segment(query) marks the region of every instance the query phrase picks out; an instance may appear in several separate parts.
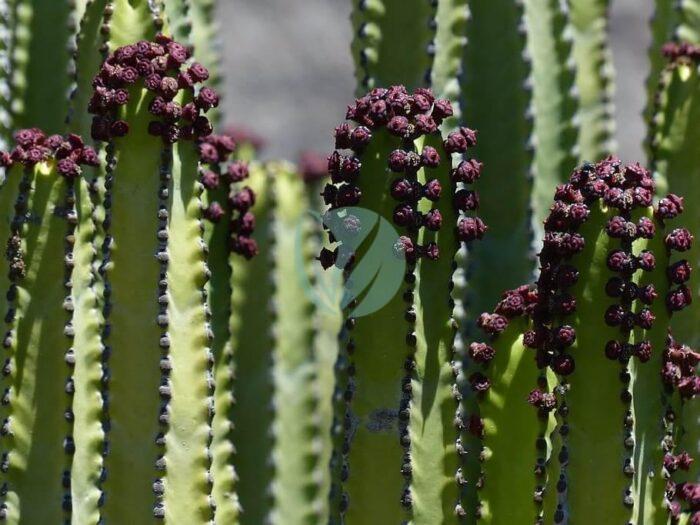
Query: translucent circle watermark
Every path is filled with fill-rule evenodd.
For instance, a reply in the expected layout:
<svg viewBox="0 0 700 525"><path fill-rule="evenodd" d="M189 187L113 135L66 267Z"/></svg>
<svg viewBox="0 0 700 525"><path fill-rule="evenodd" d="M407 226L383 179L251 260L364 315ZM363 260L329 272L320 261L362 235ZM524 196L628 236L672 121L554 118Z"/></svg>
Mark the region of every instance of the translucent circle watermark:
<svg viewBox="0 0 700 525"><path fill-rule="evenodd" d="M365 316L378 311L390 301L398 291L403 281L406 269L406 260L401 248L400 237L391 223L375 212L360 207L347 207L328 211L323 215L310 211L312 218L326 228L336 243L335 265L326 271L313 272L318 276L313 286L303 270L303 235L301 224L297 229L296 256L305 293L317 307L334 312L343 309L351 308L347 315L355 318ZM343 269L351 262L347 276L343 280Z"/></svg>

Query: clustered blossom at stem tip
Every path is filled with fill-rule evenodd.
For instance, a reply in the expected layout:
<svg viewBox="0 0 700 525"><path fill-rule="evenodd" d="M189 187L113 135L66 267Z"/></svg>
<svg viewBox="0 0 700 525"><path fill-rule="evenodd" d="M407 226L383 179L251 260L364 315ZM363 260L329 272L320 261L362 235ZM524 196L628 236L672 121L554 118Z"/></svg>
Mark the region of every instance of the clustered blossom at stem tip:
<svg viewBox="0 0 700 525"><path fill-rule="evenodd" d="M17 163L29 168L41 162L56 161L56 171L63 176L70 180L80 176L82 172L82 166L98 166L100 162L96 151L91 147L85 145L81 136L74 134L64 135L46 135L42 130L35 128L18 130L14 135L14 148L9 152L0 152L0 167L9 168Z"/></svg>
<svg viewBox="0 0 700 525"><path fill-rule="evenodd" d="M129 131L129 124L118 116L119 108L127 105L132 94L131 87L142 81L142 85L154 95L149 105L149 112L159 119L149 123L148 132L153 135L162 137L166 143L174 143L181 139L191 140L208 136L212 133L212 126L205 113L219 105L219 95L213 88L198 85L209 79L209 72L204 66L196 62L190 63L192 52L189 48L160 33L153 42L143 41L118 48L110 54L93 80L93 94L87 109L93 115L92 136L95 140L108 141L113 137L124 137ZM176 100L181 93L181 102Z"/></svg>
<svg viewBox="0 0 700 525"><path fill-rule="evenodd" d="M327 158L327 170L330 180L321 193L325 203L331 210L361 205L362 191L357 183L362 169L362 155L378 131L382 129L398 139L399 147L389 153L386 160L388 175L394 177L390 183L390 194L397 203L392 215L393 223L408 232L400 237L394 247L397 255L413 264L419 256L434 260L440 256L438 245L431 241L424 246L415 245L414 239L420 227L436 232L444 226L441 211L436 207L424 213L420 212L418 204L423 198L435 203L442 198L443 189L438 179L430 174L444 162L451 162L451 154L464 155L476 142L476 131L463 127L450 133L441 143L440 150L427 144L418 152L415 140L424 136L439 135L439 129L444 120L454 114L450 101L435 98L430 89L420 88L409 94L405 87L399 85L386 88L375 88L348 107L345 118L358 124L343 123L335 129L335 151ZM487 228L479 217L461 215L458 224L454 226L456 238L464 243L483 238ZM462 162L450 172L454 185L471 184L481 175L482 164L473 158ZM461 214L476 211L480 202L475 192L461 188L456 193L451 191L449 195L456 210ZM339 260L349 260L339 256L339 248L332 250L324 248L318 257L324 268L332 267ZM425 170L425 184L418 180L419 170ZM367 178L380 174L366 174Z"/></svg>
<svg viewBox="0 0 700 525"><path fill-rule="evenodd" d="M238 160L227 163L236 147L236 143L231 136L212 134L197 141L202 165L200 181L207 190L213 192L223 185L228 189L227 204L232 212L230 227L230 250L249 259L258 254L258 247L253 235L255 228L256 221L251 209L256 199L255 193L248 185L239 189L238 184L249 178L249 168L246 162ZM214 199L203 212L205 218L215 223L219 223L226 214L221 204ZM212 168L221 165L220 173Z"/></svg>

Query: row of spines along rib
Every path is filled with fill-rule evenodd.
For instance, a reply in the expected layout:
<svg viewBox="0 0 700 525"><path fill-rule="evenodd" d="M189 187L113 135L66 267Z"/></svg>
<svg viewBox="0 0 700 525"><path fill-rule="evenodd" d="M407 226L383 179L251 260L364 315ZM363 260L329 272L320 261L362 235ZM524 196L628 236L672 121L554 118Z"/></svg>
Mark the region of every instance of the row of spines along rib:
<svg viewBox="0 0 700 525"><path fill-rule="evenodd" d="M691 203L697 193L697 181L700 174L696 165L700 159L694 146L698 136L692 121L699 116L700 82L696 59L688 54L694 52L696 39L691 41L685 52L681 52L676 44L667 45L664 60L670 61L660 73L657 91L654 96L648 143L652 166L655 173L673 192L684 195ZM697 458L700 454L700 405L697 398L684 403L679 434L680 448L689 452ZM698 274L694 273L688 284L695 300L690 306L688 313L672 320L673 331L678 340L697 346L700 342L700 332L698 328ZM700 256L697 244L689 251L687 258L692 266L697 268L700 263ZM697 32L698 20L685 17L686 13L682 11L687 29L682 33L689 36L693 27ZM692 231L698 233L700 226L696 215L687 214L686 218ZM700 471L697 462L692 465L687 478L697 481ZM690 2L682 7L696 5Z"/></svg>

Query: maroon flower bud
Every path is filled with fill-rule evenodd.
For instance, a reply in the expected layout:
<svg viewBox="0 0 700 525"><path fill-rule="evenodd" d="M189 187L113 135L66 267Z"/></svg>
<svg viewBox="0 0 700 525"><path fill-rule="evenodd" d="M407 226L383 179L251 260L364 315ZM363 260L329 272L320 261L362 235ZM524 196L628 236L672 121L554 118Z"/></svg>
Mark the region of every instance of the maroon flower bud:
<svg viewBox="0 0 700 525"><path fill-rule="evenodd" d="M144 81L144 85L147 90L155 92L161 90L161 84L162 78L158 73L153 73L146 77Z"/></svg>
<svg viewBox="0 0 700 525"><path fill-rule="evenodd" d="M458 239L463 242L469 242L478 239L482 239L488 228L479 217L467 217L462 219L458 222L457 231Z"/></svg>
<svg viewBox="0 0 700 525"><path fill-rule="evenodd" d="M637 224L637 235L642 238L647 239L651 239L654 237L656 230L654 222L650 219L646 217L642 217Z"/></svg>
<svg viewBox="0 0 700 525"><path fill-rule="evenodd" d="M428 168L435 168L439 166L440 162L440 158L439 154L436 149L430 146L424 146L421 156L421 161L422 165Z"/></svg>
<svg viewBox="0 0 700 525"><path fill-rule="evenodd" d="M434 261L439 259L439 249L438 245L434 242L429 242L423 249L423 255L430 260Z"/></svg>
<svg viewBox="0 0 700 525"><path fill-rule="evenodd" d="M351 132L350 137L350 145L354 150L359 151L363 149L368 145L371 140L372 136L371 132L368 127L362 126L358 126Z"/></svg>
<svg viewBox="0 0 700 525"><path fill-rule="evenodd" d="M634 355L638 358L640 362L645 363L649 361L652 355L652 346L651 342L647 341L641 341L634 346Z"/></svg>
<svg viewBox="0 0 700 525"><path fill-rule="evenodd" d="M499 314L482 313L477 321L477 325L486 333L490 335L496 335L502 333L508 325L508 321L507 318Z"/></svg>
<svg viewBox="0 0 700 525"><path fill-rule="evenodd" d="M209 79L210 73L206 67L199 63L195 62L190 67L188 70L189 76L196 82L203 82Z"/></svg>
<svg viewBox="0 0 700 525"><path fill-rule="evenodd" d="M469 146L467 139L461 132L457 131L449 134L446 140L444 141L443 146L446 152L449 154L457 153L460 154L466 153Z"/></svg>
<svg viewBox="0 0 700 525"><path fill-rule="evenodd" d="M336 264L338 250L332 251L326 248L322 248L318 257L317 258L325 271Z"/></svg>
<svg viewBox="0 0 700 525"><path fill-rule="evenodd" d="M552 362L552 368L554 372L560 375L567 376L574 372L575 368L575 362L572 356L568 354L560 354L555 356Z"/></svg>
<svg viewBox="0 0 700 525"><path fill-rule="evenodd" d="M129 100L129 92L124 89L119 89L114 92L113 98L112 96L112 101L115 105L122 106L127 104Z"/></svg>
<svg viewBox="0 0 700 525"><path fill-rule="evenodd" d="M137 70L133 67L128 66L123 68L119 71L119 79L125 84L130 85L135 83L139 78L139 74Z"/></svg>
<svg viewBox="0 0 700 525"><path fill-rule="evenodd" d="M410 98L410 102L413 109L415 113L423 113L429 111L434 101L434 96L431 90L426 88L419 88L415 90L414 95Z"/></svg>
<svg viewBox="0 0 700 525"><path fill-rule="evenodd" d="M393 198L400 201L411 199L414 197L414 186L412 182L405 178L396 179L392 184L390 192Z"/></svg>
<svg viewBox="0 0 700 525"><path fill-rule="evenodd" d="M556 307L559 313L563 315L569 315L573 314L576 310L577 306L576 299L572 295L568 294L563 294L556 300Z"/></svg>
<svg viewBox="0 0 700 525"><path fill-rule="evenodd" d="M469 350L469 354L472 359L476 362L481 363L487 363L491 361L495 355L495 350L490 346L484 343L475 342L470 344Z"/></svg>
<svg viewBox="0 0 700 525"><path fill-rule="evenodd" d="M58 162L57 167L57 171L62 175L68 179L71 180L78 177L82 173L80 166L70 158L64 158Z"/></svg>
<svg viewBox="0 0 700 525"><path fill-rule="evenodd" d="M394 209L393 216L393 222L397 225L403 227L410 227L415 225L417 217L416 212L410 204L400 204Z"/></svg>
<svg viewBox="0 0 700 525"><path fill-rule="evenodd" d="M640 187L633 188L632 198L634 203L638 207L646 207L651 206L653 198L653 193L648 189Z"/></svg>
<svg viewBox="0 0 700 525"><path fill-rule="evenodd" d="M649 284L639 289L638 296L641 302L648 305L652 304L658 296L658 295L653 284Z"/></svg>
<svg viewBox="0 0 700 525"><path fill-rule="evenodd" d="M607 358L613 360L617 360L622 354L622 344L617 341L611 340L606 343L605 350L605 354Z"/></svg>
<svg viewBox="0 0 700 525"><path fill-rule="evenodd" d="M560 288L564 289L569 288L578 282L579 277L579 273L577 269L572 266L568 265L563 265L558 269L557 274L557 281Z"/></svg>
<svg viewBox="0 0 700 525"><path fill-rule="evenodd" d="M491 385L490 381L487 377L480 373L476 372L469 377L469 381L472 389L474 392L481 393L487 392Z"/></svg>
<svg viewBox="0 0 700 525"><path fill-rule="evenodd" d="M527 330L523 335L523 344L528 348L537 349L540 345L540 338L535 330Z"/></svg>
<svg viewBox="0 0 700 525"><path fill-rule="evenodd" d="M452 179L455 183L461 182L470 184L479 179L483 165L482 163L475 159L470 159L461 162L451 173Z"/></svg>
<svg viewBox="0 0 700 525"><path fill-rule="evenodd" d="M627 253L621 250L615 250L609 254L607 261L607 265L610 270L616 272L624 272L629 271L632 267L632 257Z"/></svg>
<svg viewBox="0 0 700 525"><path fill-rule="evenodd" d="M226 175L229 182L233 183L237 183L242 181L249 177L249 172L248 163L241 161L235 161L228 166L226 171Z"/></svg>
<svg viewBox="0 0 700 525"><path fill-rule="evenodd" d="M605 313L605 321L607 325L612 326L617 326L621 325L624 321L627 314L623 307L619 304L615 304L608 307Z"/></svg>
<svg viewBox="0 0 700 525"><path fill-rule="evenodd" d="M250 259L257 255L259 250L257 244L255 240L249 237L241 236L235 236L232 238L231 247L232 251L243 256L247 259Z"/></svg>
<svg viewBox="0 0 700 525"><path fill-rule="evenodd" d="M164 114L167 102L161 97L157 95L151 102L149 106L149 112L156 116L161 116Z"/></svg>
<svg viewBox="0 0 700 525"><path fill-rule="evenodd" d="M368 115L371 121L376 125L381 125L387 122L388 118L387 108L386 103L382 100L374 100L370 105L368 111Z"/></svg>
<svg viewBox="0 0 700 525"><path fill-rule="evenodd" d="M561 348L565 348L571 346L575 342L576 338L576 332L574 328L568 325L562 325L553 330L552 335L553 342L557 347Z"/></svg>
<svg viewBox="0 0 700 525"><path fill-rule="evenodd" d="M682 398L686 399L690 399L700 394L700 377L698 376L682 377L678 382L678 390ZM696 501L695 506L700 506L700 497L699 495Z"/></svg>
<svg viewBox="0 0 700 525"><path fill-rule="evenodd" d="M213 130L213 126L207 117L203 116L198 116L195 120L193 124L193 128L195 132L198 137L205 137L210 136Z"/></svg>
<svg viewBox="0 0 700 525"><path fill-rule="evenodd" d="M560 200L566 203L575 203L582 202L583 198L580 191L579 191L570 184L558 185L555 192L555 199Z"/></svg>
<svg viewBox="0 0 700 525"><path fill-rule="evenodd" d="M388 163L390 170L397 173L403 172L406 168L407 160L407 152L400 149L398 149L391 152L389 156Z"/></svg>
<svg viewBox="0 0 700 525"><path fill-rule="evenodd" d="M159 92L166 100L170 100L174 98L177 94L179 90L179 84L176 78L166 76L161 79L161 83L159 88Z"/></svg>
<svg viewBox="0 0 700 525"><path fill-rule="evenodd" d="M245 187L241 189L241 190L230 196L230 201L232 208L236 210L241 212L245 212L255 204L255 193L249 187Z"/></svg>
<svg viewBox="0 0 700 525"><path fill-rule="evenodd" d="M409 122L407 118L403 116L396 116L391 119L387 125L387 130L392 134L396 136L403 137L405 136L408 130L409 126Z"/></svg>
<svg viewBox="0 0 700 525"><path fill-rule="evenodd" d="M620 297L625 289L625 281L618 277L612 277L607 281L606 286L606 294L611 297Z"/></svg>
<svg viewBox="0 0 700 525"><path fill-rule="evenodd" d="M692 303L692 294L689 288L685 285L682 285L677 288L668 292L666 298L667 307L671 312L680 311Z"/></svg>
<svg viewBox="0 0 700 525"><path fill-rule="evenodd" d="M397 257L403 258L408 262L414 262L416 258L416 250L415 246L413 242L409 237L405 236L401 236L394 245L394 251Z"/></svg>
<svg viewBox="0 0 700 525"><path fill-rule="evenodd" d="M459 189L455 194L454 199L454 203L456 210L465 212L478 209L479 205L479 197L477 192L464 189Z"/></svg>
<svg viewBox="0 0 700 525"><path fill-rule="evenodd" d="M585 241L584 237L577 233L564 233L561 237L561 245L560 245L563 256L569 257L576 254L582 252L585 246Z"/></svg>
<svg viewBox="0 0 700 525"><path fill-rule="evenodd" d="M645 330L649 330L651 329L656 318L654 314L650 309L645 307L640 310L637 314L636 318L636 322L639 327Z"/></svg>
<svg viewBox="0 0 700 525"><path fill-rule="evenodd" d="M336 198L337 205L341 207L349 207L358 205L361 198L361 192L360 188L352 184L343 184L338 188L338 192Z"/></svg>
<svg viewBox="0 0 700 525"><path fill-rule="evenodd" d="M240 216L234 221L233 226L234 231L240 234L245 235L251 235L255 229L256 220L254 214L250 212L246 212Z"/></svg>
<svg viewBox="0 0 700 525"><path fill-rule="evenodd" d="M214 223L219 223L225 213L221 205L217 202L212 202L203 212L203 217L208 220Z"/></svg>
<svg viewBox="0 0 700 525"><path fill-rule="evenodd" d="M115 137L123 137L127 135L129 131L129 125L126 121L122 120L117 120L113 122L110 128L111 135Z"/></svg>
<svg viewBox="0 0 700 525"><path fill-rule="evenodd" d="M439 231L442 225L442 215L438 209L431 209L424 215L423 223L428 230L433 231Z"/></svg>
<svg viewBox="0 0 700 525"><path fill-rule="evenodd" d="M212 108L218 107L219 103L219 96L217 92L213 89L208 87L203 87L199 92L195 100L197 106L204 111L207 111Z"/></svg>
<svg viewBox="0 0 700 525"><path fill-rule="evenodd" d="M443 99L439 99L435 101L433 108L432 116L437 119L441 120L449 117L453 115L453 110L451 102L448 100Z"/></svg>
<svg viewBox="0 0 700 525"><path fill-rule="evenodd" d="M645 271L652 271L655 269L656 263L655 257L652 252L645 250L640 253L637 259L637 263L640 268Z"/></svg>
<svg viewBox="0 0 700 525"><path fill-rule="evenodd" d="M183 106L182 109L181 115L183 119L189 122L194 122L198 118L199 114L199 110L194 103L190 102Z"/></svg>
<svg viewBox="0 0 700 525"><path fill-rule="evenodd" d="M219 185L219 176L214 172L210 170L205 170L201 175L200 180L204 187L210 190L216 189Z"/></svg>
<svg viewBox="0 0 700 525"><path fill-rule="evenodd" d="M691 267L687 260L681 260L669 266L667 270L667 274L670 281L675 284L682 284L688 281L690 278L692 271Z"/></svg>
<svg viewBox="0 0 700 525"><path fill-rule="evenodd" d="M173 144L177 142L181 137L180 128L174 124L165 125L163 129L163 141L168 144Z"/></svg>
<svg viewBox="0 0 700 525"><path fill-rule="evenodd" d="M97 153L94 148L87 146L82 149L80 153L80 162L85 165L96 167L100 165L99 157Z"/></svg>
<svg viewBox="0 0 700 525"><path fill-rule="evenodd" d="M627 221L624 217L618 216L613 216L608 222L606 226L606 231L610 237L621 239L635 239L637 232L637 227L632 223Z"/></svg>
<svg viewBox="0 0 700 525"><path fill-rule="evenodd" d="M589 207L582 203L574 203L569 207L568 214L570 221L573 226L578 226L582 224L587 220L590 213Z"/></svg>
<svg viewBox="0 0 700 525"><path fill-rule="evenodd" d="M423 114L419 114L415 116L415 129L418 135L429 135L437 132L438 126L433 117Z"/></svg>
<svg viewBox="0 0 700 525"><path fill-rule="evenodd" d="M170 61L174 68L185 63L188 59L190 55L187 49L182 45L176 42L172 42L166 43L166 48L169 55Z"/></svg>
<svg viewBox="0 0 700 525"><path fill-rule="evenodd" d="M219 154L217 148L213 145L207 142L202 142L204 143L199 144L199 148L200 158L203 163L213 165L218 164L219 160Z"/></svg>
<svg viewBox="0 0 700 525"><path fill-rule="evenodd" d="M666 236L665 243L668 249L683 252L688 250L692 247L693 238L692 234L685 228L676 228Z"/></svg>
<svg viewBox="0 0 700 525"><path fill-rule="evenodd" d="M525 309L525 298L515 291L509 291L504 293L502 298L497 305L495 311L497 313L505 316L509 318L513 318L522 315Z"/></svg>
<svg viewBox="0 0 700 525"><path fill-rule="evenodd" d="M432 179L425 184L423 188L423 195L430 201L434 202L439 200L442 192L442 187L440 183L437 179Z"/></svg>
<svg viewBox="0 0 700 525"><path fill-rule="evenodd" d="M668 194L667 196L659 201L656 211L657 216L662 219L673 219L683 212L684 208L684 199L674 194Z"/></svg>

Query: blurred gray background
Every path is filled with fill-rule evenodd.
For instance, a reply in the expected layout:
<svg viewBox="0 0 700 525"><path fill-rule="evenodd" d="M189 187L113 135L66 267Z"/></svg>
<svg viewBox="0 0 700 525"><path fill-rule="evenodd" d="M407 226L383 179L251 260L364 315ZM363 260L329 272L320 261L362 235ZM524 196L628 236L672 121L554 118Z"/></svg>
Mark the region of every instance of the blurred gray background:
<svg viewBox="0 0 700 525"><path fill-rule="evenodd" d="M351 33L349 18L351 0L220 0L219 19L222 28L223 54L226 76L226 110L229 122L246 125L264 137L268 144L263 157L296 159L300 150L313 149L324 152L332 147L330 131L343 119L345 106L352 100L354 89L353 69L349 48ZM647 70L648 23L652 13L652 0L613 0L611 28L613 53L617 72L616 85L617 124L619 153L624 161L642 160L643 124L640 115L645 102L644 84Z"/></svg>

